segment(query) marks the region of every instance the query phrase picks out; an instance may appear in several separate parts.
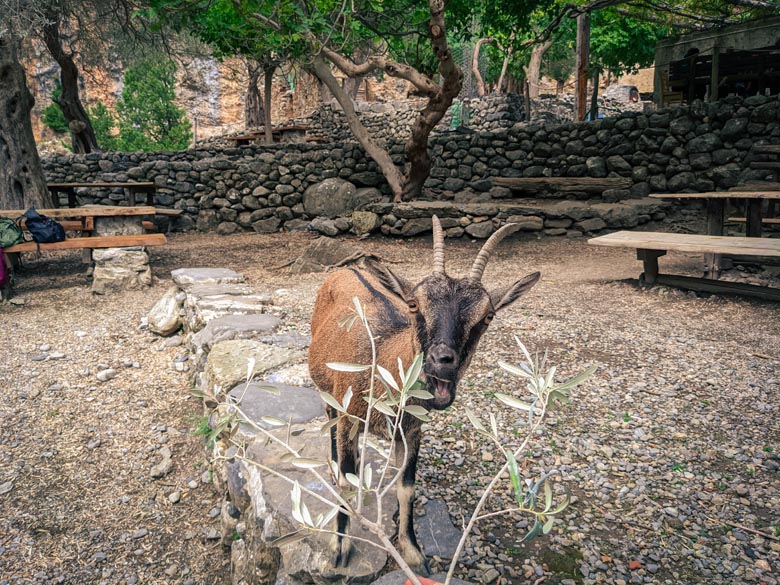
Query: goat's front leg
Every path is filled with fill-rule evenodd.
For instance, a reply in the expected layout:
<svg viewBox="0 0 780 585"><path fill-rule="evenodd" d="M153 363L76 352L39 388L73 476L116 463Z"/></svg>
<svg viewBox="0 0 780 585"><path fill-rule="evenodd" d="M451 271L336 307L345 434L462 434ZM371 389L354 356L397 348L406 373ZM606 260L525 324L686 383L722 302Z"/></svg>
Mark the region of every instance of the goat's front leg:
<svg viewBox="0 0 780 585"><path fill-rule="evenodd" d="M425 576L430 573L425 556L417 542L414 527L414 507L416 472L420 442L418 436L414 435L407 437L408 452L404 461L405 450L402 440L396 443L396 463L402 470L397 485L398 513L397 517L398 523L398 548L404 560L417 572Z"/></svg>
<svg viewBox="0 0 780 585"><path fill-rule="evenodd" d="M331 445L332 455L339 465L339 485L343 494L351 485L346 481L346 473L355 474L358 454L358 435L350 440L349 435L351 424L348 419L342 417L331 430ZM331 543L331 547L333 555L332 562L333 567L344 567L348 565L352 548L350 540L347 535L349 528L349 516L341 511L337 514L336 523L336 532ZM335 412L331 413L329 408L329 416L335 416Z"/></svg>

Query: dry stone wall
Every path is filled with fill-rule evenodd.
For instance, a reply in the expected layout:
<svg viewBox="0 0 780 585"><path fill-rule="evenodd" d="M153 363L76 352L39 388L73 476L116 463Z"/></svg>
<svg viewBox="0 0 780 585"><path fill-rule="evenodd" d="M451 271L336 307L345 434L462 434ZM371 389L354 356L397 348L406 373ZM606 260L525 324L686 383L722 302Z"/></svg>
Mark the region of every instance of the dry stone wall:
<svg viewBox="0 0 780 585"><path fill-rule="evenodd" d="M754 154L753 145L765 143L780 144L780 103L777 96L731 97L717 103L696 102L688 107L648 113L626 112L622 116L585 123L552 125L517 124L491 132L449 131L432 136L431 143L434 164L424 198L447 203L450 216L458 221L449 235L470 234L468 226L490 220L495 225L517 214L538 218L527 223L553 235L571 232L572 225L559 226L561 215L549 214L548 206L536 201L522 214L515 213L518 196L587 201L588 210L582 218L567 217L575 222L597 218L603 221L574 228L589 233L608 227L629 227L657 214L658 209L636 215L626 211L651 193L727 189L747 181L767 179L772 171L750 169L750 162L766 160L766 155ZM331 236L354 228L352 211L357 208L377 215L359 217L359 224L391 234L411 235L427 229L421 226L432 211L420 205L400 207L389 205L389 189L374 163L354 141L323 144L250 145L241 147L224 147L214 144L187 151L165 153L113 153L51 156L43 161L48 181L121 180L153 181L157 186L158 205L185 210L177 226L227 234L241 230L270 231L314 228ZM495 185L495 177L622 177L630 180L630 187L596 194L581 192L520 193ZM121 203L125 196L121 191L85 190L78 196L82 203ZM387 144L397 165L404 164L403 141L394 139ZM339 205L323 205L335 197Z"/></svg>

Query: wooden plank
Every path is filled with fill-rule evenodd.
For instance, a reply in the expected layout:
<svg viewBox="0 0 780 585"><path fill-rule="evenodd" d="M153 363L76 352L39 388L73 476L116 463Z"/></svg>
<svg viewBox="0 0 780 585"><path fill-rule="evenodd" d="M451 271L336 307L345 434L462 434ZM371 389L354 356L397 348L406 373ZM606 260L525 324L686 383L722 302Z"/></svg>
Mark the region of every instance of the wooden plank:
<svg viewBox="0 0 780 585"><path fill-rule="evenodd" d="M765 190L767 191L725 191L713 192L691 193L665 193L661 194L655 193L648 195L652 198L667 199L723 199L727 198L742 199L780 199L780 191Z"/></svg>
<svg viewBox="0 0 780 585"><path fill-rule="evenodd" d="M761 145L754 145L752 149L754 153L761 154L780 154L780 144L772 145L763 144Z"/></svg>
<svg viewBox="0 0 780 585"><path fill-rule="evenodd" d="M725 215L725 200L721 199L706 199L706 212L707 234L713 236L723 236L723 227ZM705 254L705 274L710 278L719 278L722 263L722 259L720 254ZM753 200L760 202L761 200Z"/></svg>
<svg viewBox="0 0 780 585"><path fill-rule="evenodd" d="M40 244L40 250L60 250L69 249L147 246L162 245L167 242L165 234L143 234L133 235L69 238L61 242ZM6 248L5 252L12 253L34 251L38 250L38 244L34 242L26 242Z"/></svg>
<svg viewBox="0 0 780 585"><path fill-rule="evenodd" d="M50 189L68 189L85 187L108 188L136 188L137 190L142 189L155 189L155 183L151 182L98 182L93 182L54 183L48 183L47 186Z"/></svg>
<svg viewBox="0 0 780 585"><path fill-rule="evenodd" d="M515 178L507 177L499 177L494 179L496 185L518 190L535 191L553 187L561 191L593 191L597 192L615 188L628 188L633 184L631 179L625 178L563 177L519 177Z"/></svg>
<svg viewBox="0 0 780 585"><path fill-rule="evenodd" d="M87 229L84 224L81 220L62 220L57 222L67 231L81 231ZM24 230L28 229L27 228L25 219L20 222L20 227Z"/></svg>
<svg viewBox="0 0 780 585"><path fill-rule="evenodd" d="M706 292L724 294L733 294L754 297L774 301L780 301L780 289L760 286L744 283L730 282L683 276L660 274L655 278L655 284L659 284L669 286L702 292Z"/></svg>
<svg viewBox="0 0 780 585"><path fill-rule="evenodd" d="M750 169L763 170L780 170L780 162L750 162Z"/></svg>
<svg viewBox="0 0 780 585"><path fill-rule="evenodd" d="M38 212L53 219L79 217L102 217L125 216L152 215L156 213L155 207L149 206L138 206L134 207L124 206L114 206L92 205L73 208L38 209ZM0 217L9 217L13 219L19 218L26 210L0 210Z"/></svg>
<svg viewBox="0 0 780 585"><path fill-rule="evenodd" d="M740 192L763 191L780 191L780 183L771 181L754 181L728 189L731 191Z"/></svg>
<svg viewBox="0 0 780 585"><path fill-rule="evenodd" d="M780 225L780 218L762 218L762 223L770 225ZM729 222L746 223L747 219L744 217L730 217L726 220Z"/></svg>
<svg viewBox="0 0 780 585"><path fill-rule="evenodd" d="M155 208L155 215L178 216L182 214L184 210L180 209Z"/></svg>
<svg viewBox="0 0 780 585"><path fill-rule="evenodd" d="M780 257L780 239L739 237L729 236L717 236L652 232L619 231L614 233L589 239L587 243L594 245L655 250L670 250L697 253L735 254Z"/></svg>

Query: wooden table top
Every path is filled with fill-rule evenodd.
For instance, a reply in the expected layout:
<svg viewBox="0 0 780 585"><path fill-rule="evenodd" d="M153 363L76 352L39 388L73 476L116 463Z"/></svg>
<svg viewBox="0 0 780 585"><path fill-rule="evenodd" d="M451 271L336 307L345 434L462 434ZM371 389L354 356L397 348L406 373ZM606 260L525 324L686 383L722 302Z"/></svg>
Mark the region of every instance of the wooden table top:
<svg viewBox="0 0 780 585"><path fill-rule="evenodd" d="M47 183L48 188L62 189L82 187L111 188L109 187L126 188L138 187L146 189L155 187L155 183L151 182L73 182L69 183Z"/></svg>
<svg viewBox="0 0 780 585"><path fill-rule="evenodd" d="M157 208L150 206L115 206L93 205L71 208L37 209L39 213L54 219L70 217L103 217L155 215ZM0 210L0 217L5 217L16 219L25 213L26 210Z"/></svg>
<svg viewBox="0 0 780 585"><path fill-rule="evenodd" d="M652 232L621 231L588 240L588 244L612 247L625 247L666 251L671 250L696 253L710 253L767 256L780 257L780 240L767 238L699 235Z"/></svg>
<svg viewBox="0 0 780 585"><path fill-rule="evenodd" d="M653 193L648 196L652 198L667 199L723 199L727 198L740 199L780 199L780 191L768 191L727 191L694 193L673 193L663 194Z"/></svg>

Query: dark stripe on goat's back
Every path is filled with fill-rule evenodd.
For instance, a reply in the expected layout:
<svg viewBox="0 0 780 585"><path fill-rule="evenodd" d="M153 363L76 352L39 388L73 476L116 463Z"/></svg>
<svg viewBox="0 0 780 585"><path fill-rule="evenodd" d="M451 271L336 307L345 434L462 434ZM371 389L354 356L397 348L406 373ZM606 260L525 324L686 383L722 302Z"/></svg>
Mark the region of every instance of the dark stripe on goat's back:
<svg viewBox="0 0 780 585"><path fill-rule="evenodd" d="M377 300L381 303L383 322L378 325L383 329L387 327L394 332L401 329L408 327L409 323L405 316L400 313L388 296L381 292L368 281L362 273L358 270L351 268L350 270L358 279L375 300ZM380 331L375 332L382 335Z"/></svg>

